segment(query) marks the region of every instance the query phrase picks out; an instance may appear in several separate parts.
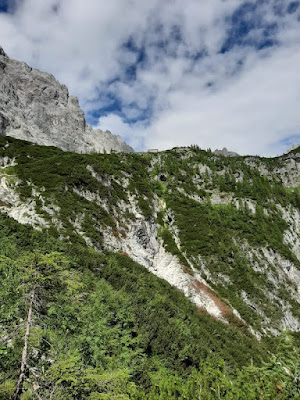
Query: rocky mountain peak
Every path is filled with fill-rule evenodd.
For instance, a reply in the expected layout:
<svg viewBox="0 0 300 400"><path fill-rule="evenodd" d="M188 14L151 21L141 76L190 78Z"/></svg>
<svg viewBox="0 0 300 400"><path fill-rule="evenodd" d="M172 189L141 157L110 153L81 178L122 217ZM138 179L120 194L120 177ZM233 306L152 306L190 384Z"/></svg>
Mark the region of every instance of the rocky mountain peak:
<svg viewBox="0 0 300 400"><path fill-rule="evenodd" d="M100 153L113 151L122 152L133 152L132 148L123 141L120 136L113 135L109 131L104 132L99 129L94 129L86 123L84 113L80 107L77 97L69 95L68 88L56 80L54 76L30 67L25 63L10 59L0 46L0 135L9 136L28 141L41 145L54 146L66 151L71 151L79 153L89 153L96 152Z"/></svg>
<svg viewBox="0 0 300 400"><path fill-rule="evenodd" d="M0 55L6 57L7 57L7 54L6 54L0 44Z"/></svg>
<svg viewBox="0 0 300 400"><path fill-rule="evenodd" d="M235 152L229 151L225 147L221 150L216 149L214 152L214 154L219 155L221 155L225 157L234 157L239 156L239 154Z"/></svg>

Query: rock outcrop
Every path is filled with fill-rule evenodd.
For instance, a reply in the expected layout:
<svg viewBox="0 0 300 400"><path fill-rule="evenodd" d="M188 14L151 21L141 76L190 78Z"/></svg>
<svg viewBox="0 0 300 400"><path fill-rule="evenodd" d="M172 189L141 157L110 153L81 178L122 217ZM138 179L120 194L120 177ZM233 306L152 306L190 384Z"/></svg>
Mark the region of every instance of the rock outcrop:
<svg viewBox="0 0 300 400"><path fill-rule="evenodd" d="M121 138L108 131L95 130L86 123L83 111L79 105L77 97L69 95L68 88L60 83L50 74L31 68L25 63L10 59L0 45L0 135L9 136L47 146L54 146L66 151L73 151L78 153L109 152L113 150L119 152L133 152L132 148L125 143Z"/></svg>
<svg viewBox="0 0 300 400"><path fill-rule="evenodd" d="M224 148L221 150L216 149L214 152L214 154L219 155L221 155L225 157L234 157L239 156L239 154L235 152L229 151L228 152L227 148Z"/></svg>

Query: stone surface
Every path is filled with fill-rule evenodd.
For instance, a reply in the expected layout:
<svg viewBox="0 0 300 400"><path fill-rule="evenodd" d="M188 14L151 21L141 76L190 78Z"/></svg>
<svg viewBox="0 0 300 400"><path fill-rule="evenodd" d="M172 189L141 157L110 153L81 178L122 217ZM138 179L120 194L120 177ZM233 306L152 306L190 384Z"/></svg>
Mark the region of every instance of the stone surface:
<svg viewBox="0 0 300 400"><path fill-rule="evenodd" d="M103 232L104 245L108 249L115 252L122 252L129 255L132 259L145 267L155 275L165 280L174 287L181 291L194 303L199 307L206 310L210 314L226 323L222 315L222 311L214 298L206 291L196 285L195 282L201 283L205 287L209 286L202 277L198 270L192 267L190 273L185 270L177 257L167 252L158 236L158 227L154 220L146 221L138 207L136 196L132 196L128 193L129 204L123 203L119 203L119 209L125 212L130 212L134 217L134 221L127 223L127 231L126 236L115 237L109 228ZM157 210L160 210L163 205L157 205Z"/></svg>
<svg viewBox="0 0 300 400"><path fill-rule="evenodd" d="M273 166L271 165L267 166L259 157L249 156L245 158L245 163L250 167L259 171L262 176L266 176L271 182L275 177L279 181L286 187L296 188L300 186L300 147L298 146L293 151L276 158L280 161Z"/></svg>
<svg viewBox="0 0 300 400"><path fill-rule="evenodd" d="M227 148L223 148L222 150L218 150L218 149L214 151L214 154L219 155L221 155L225 157L234 157L239 156L239 154L235 152L229 151L228 152Z"/></svg>
<svg viewBox="0 0 300 400"><path fill-rule="evenodd" d="M7 56L2 47L0 45L0 55L3 56L7 57Z"/></svg>
<svg viewBox="0 0 300 400"><path fill-rule="evenodd" d="M57 81L52 75L32 68L24 63L10 59L0 45L0 135L9 136L47 146L54 146L66 151L73 151L78 153L107 152L113 150L119 152L133 152L132 148L125 143L121 138L108 131L95 130L86 123L84 114L79 105L77 98L69 95L68 88Z"/></svg>

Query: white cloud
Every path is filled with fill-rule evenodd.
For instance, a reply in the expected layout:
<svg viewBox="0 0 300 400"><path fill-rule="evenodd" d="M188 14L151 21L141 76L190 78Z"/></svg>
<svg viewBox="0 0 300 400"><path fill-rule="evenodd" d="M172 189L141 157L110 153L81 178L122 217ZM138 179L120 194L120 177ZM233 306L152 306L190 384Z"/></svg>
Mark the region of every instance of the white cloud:
<svg viewBox="0 0 300 400"><path fill-rule="evenodd" d="M230 27L230 15L242 2L238 0L186 0L152 0L148 2L136 0L115 0L108 2L104 0L22 0L14 14L0 14L0 43L9 55L53 74L69 87L71 93L78 95L81 104L86 112L94 111L117 100L122 109L100 117L98 126L123 136L129 143L138 149L142 146L164 148L195 143L205 148L226 147L242 153L272 154L282 152L284 139L290 136L300 135L300 75L300 25L295 14L279 17L274 14L271 1L262 3L260 12L266 23L277 23L278 29L273 34L279 45L258 52L254 47L235 47L221 55L219 51ZM128 79L125 73L128 66L136 61L137 53L121 45L130 38L137 47L144 46L144 62L137 65L135 79ZM249 33L249 37L256 41L264 34L261 26ZM141 119L150 115L148 120L129 123L132 119ZM180 32L180 40L176 40L176 26Z"/></svg>
<svg viewBox="0 0 300 400"><path fill-rule="evenodd" d="M268 57L251 61L240 76L232 78L223 88L214 92L202 91L190 88L186 91L176 91L169 95L170 108L162 112L151 128L151 135L147 136L146 145L152 148L160 145L165 148L192 143L196 143L205 148L226 146L233 150L245 154L262 153L268 155L281 152L283 148L271 146L287 136L294 135L300 133L300 94L299 90L300 84L299 68L300 64L300 52L288 49L281 49ZM163 135L163 142L161 142L161 131Z"/></svg>
<svg viewBox="0 0 300 400"><path fill-rule="evenodd" d="M108 130L114 133L123 137L129 145L136 149L136 151L142 151L144 147L144 143L147 132L147 127L141 122L135 123L133 126L123 121L121 117L115 114L111 114L99 118L99 121L97 127L104 131Z"/></svg>

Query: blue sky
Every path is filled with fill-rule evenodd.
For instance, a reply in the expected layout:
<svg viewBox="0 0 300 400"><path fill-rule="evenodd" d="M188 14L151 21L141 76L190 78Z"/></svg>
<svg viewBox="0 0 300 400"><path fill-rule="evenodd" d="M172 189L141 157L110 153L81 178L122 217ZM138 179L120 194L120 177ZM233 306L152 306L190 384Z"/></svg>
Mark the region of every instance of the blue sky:
<svg viewBox="0 0 300 400"><path fill-rule="evenodd" d="M77 95L88 120L93 126L119 134L137 150L155 147L162 149L185 145L196 144L203 148L221 148L225 146L242 154L276 155L284 151L291 143L300 142L300 16L300 1L276 0L245 1L231 0L151 0L147 2L136 0L116 0L109 2L102 0L0 0L0 43L10 56L53 74L69 87L70 93Z"/></svg>

